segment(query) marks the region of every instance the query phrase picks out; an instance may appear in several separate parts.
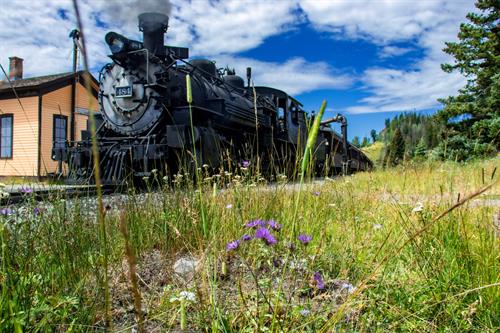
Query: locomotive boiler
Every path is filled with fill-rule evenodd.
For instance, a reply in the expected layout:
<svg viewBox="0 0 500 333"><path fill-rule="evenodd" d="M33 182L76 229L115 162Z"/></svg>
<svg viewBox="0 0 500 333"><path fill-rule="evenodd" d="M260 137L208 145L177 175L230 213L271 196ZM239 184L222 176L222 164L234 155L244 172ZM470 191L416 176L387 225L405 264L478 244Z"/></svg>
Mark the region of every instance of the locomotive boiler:
<svg viewBox="0 0 500 333"><path fill-rule="evenodd" d="M143 34L143 42L129 39L115 32L109 32L104 38L110 49L112 62L103 67L99 76L99 111L95 114L102 183L108 184L122 184L126 181L148 177L153 173L174 174L184 167L191 169L202 165L215 171L235 167L243 160L258 161L263 173L292 172L295 168L297 157L302 154L307 136L309 119L300 102L281 90L269 87L251 87L251 69L247 68L247 82L230 68L217 68L215 62L205 59L188 60L189 53L187 48L164 45L164 37L168 27L168 16L158 13L144 13L139 16L139 29ZM362 152L348 143L346 137L347 124L342 116L322 123L316 146L314 157L317 172L327 174L369 169L373 164ZM93 180L93 156L89 130L82 132L82 141L69 143L64 153L53 154L68 164L68 179L72 182L88 182ZM343 137L333 131L327 124L333 121L342 121ZM186 79L189 75L192 100L188 104Z"/></svg>

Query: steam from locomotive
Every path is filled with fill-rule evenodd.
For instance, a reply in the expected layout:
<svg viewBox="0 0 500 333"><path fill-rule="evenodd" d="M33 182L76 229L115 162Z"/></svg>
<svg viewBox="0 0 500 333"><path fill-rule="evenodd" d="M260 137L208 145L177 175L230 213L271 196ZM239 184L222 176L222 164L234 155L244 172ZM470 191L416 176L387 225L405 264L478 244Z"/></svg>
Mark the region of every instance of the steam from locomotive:
<svg viewBox="0 0 500 333"><path fill-rule="evenodd" d="M115 32L106 33L105 40L111 52L110 58L112 62L103 67L99 77L99 97L100 111L96 116L99 125L97 132L103 182L110 184L121 184L129 180L151 176L153 170L166 174L178 172L182 167L205 164L214 170L224 167L236 166L239 161L259 158L264 172L293 170L297 157L301 156L308 130L307 117L300 102L281 90L269 87L251 87L251 69L247 68L247 83L230 68L217 68L213 61L202 59L187 61L190 52L187 48L164 45L164 36L169 27L169 16L159 13L144 13L139 15L139 29L143 34L142 41L132 40ZM341 117L325 122L321 128L315 150L316 171L325 174L337 173L347 169L364 170L371 168L372 163L362 152L347 143L345 118ZM92 154L89 132L84 131L81 142L70 143L65 154L54 154L64 157L69 166L69 180L79 182L92 180L93 171ZM327 123L343 118L343 138L334 132ZM189 106L186 99L186 75L191 76L192 92L192 102Z"/></svg>

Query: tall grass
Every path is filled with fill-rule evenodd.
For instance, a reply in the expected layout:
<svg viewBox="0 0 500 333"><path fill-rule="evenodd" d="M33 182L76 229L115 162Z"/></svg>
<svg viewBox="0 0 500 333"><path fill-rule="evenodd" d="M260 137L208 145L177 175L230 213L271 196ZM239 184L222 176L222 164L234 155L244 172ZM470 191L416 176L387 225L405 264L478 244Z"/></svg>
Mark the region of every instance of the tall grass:
<svg viewBox="0 0 500 333"><path fill-rule="evenodd" d="M134 306L124 251L136 254L137 289L142 298L145 331L179 329L181 320L179 303L169 301L184 292L194 293L196 302L186 302L185 324L189 329L205 331L371 331L461 331L493 332L499 324L499 245L493 218L498 209L494 204L500 197L498 182L484 194L463 202L452 211L447 210L468 195L499 179L492 171L500 162L496 159L465 164L447 163L415 165L360 174L322 183L304 183L297 219L300 232L312 236L312 242L304 246L292 233L297 185L282 182L274 186L253 186L258 182L238 169L219 184L230 182L232 187L214 191L213 182L203 182L201 187L210 234L204 232L196 186L165 187L158 193L131 194L117 199L105 198L108 239L111 314L115 331L129 330L137 325L134 315L128 315ZM95 199L70 200L55 196L50 202L38 203L31 201L22 208L13 207L12 215L0 215L1 272L0 331L96 331L105 329L103 252L95 222L97 206ZM274 220L282 225L281 230L270 230L278 242L270 247L260 239L240 242L237 249L226 251L226 245L246 234L252 235L256 232L243 224L257 218ZM195 257L200 263L191 280L174 275L172 266L177 259ZM314 271L321 275L325 288L319 290ZM120 231L120 221L128 227L125 239Z"/></svg>
<svg viewBox="0 0 500 333"><path fill-rule="evenodd" d="M104 290L104 305L107 327L111 327L110 302L109 282L108 271L108 233L104 215L104 207L102 197L102 193L100 169L100 152L98 146L98 142L96 124L94 113L94 98L92 95L91 83L88 58L86 46L86 36L80 14L78 0L73 0L73 5L79 31L80 31L81 47L80 51L82 55L86 79L85 86L88 98L88 103L90 131L92 145L91 147L93 167L93 173L96 187L97 207L97 219L99 226L99 230L101 249L100 253L102 256L99 260L104 268L103 279L99 280Z"/></svg>

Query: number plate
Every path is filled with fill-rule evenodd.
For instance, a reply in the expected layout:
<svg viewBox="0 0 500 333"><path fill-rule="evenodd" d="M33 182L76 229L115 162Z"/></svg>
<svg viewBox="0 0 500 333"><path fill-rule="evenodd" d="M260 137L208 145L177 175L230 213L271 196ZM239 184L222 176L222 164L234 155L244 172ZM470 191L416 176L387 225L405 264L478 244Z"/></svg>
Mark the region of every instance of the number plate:
<svg viewBox="0 0 500 333"><path fill-rule="evenodd" d="M118 97L132 97L132 87L130 86L124 86L120 87L116 87L115 90L115 96Z"/></svg>

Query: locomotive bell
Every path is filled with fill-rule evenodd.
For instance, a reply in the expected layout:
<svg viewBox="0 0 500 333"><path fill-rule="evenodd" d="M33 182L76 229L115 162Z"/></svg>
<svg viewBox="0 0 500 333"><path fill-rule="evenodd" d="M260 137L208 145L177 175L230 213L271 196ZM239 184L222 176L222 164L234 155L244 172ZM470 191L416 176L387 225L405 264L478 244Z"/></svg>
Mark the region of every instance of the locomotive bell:
<svg viewBox="0 0 500 333"><path fill-rule="evenodd" d="M160 13L143 13L138 16L139 22L139 30L143 32L143 42L144 46L148 51L157 56L165 56L166 52L164 44L164 35L167 31L169 18L168 16Z"/></svg>

